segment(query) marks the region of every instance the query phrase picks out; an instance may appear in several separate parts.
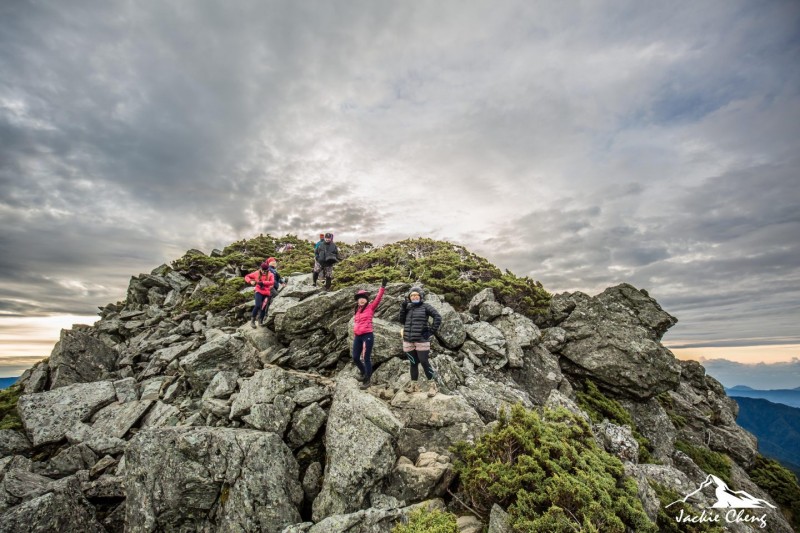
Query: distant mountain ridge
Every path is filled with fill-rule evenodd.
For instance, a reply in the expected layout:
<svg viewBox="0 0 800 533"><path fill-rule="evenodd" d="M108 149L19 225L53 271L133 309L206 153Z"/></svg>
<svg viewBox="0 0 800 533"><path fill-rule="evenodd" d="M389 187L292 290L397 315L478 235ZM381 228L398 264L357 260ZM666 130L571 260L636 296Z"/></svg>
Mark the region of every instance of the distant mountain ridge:
<svg viewBox="0 0 800 533"><path fill-rule="evenodd" d="M758 439L760 452L764 455L777 460L800 476L800 419L800 409L762 399L732 396L739 406L739 411L737 419L738 424L754 434Z"/></svg>
<svg viewBox="0 0 800 533"><path fill-rule="evenodd" d="M736 397L755 398L767 400L771 402L787 405L791 407L800 408L800 387L791 389L760 390L741 385L738 385L734 387L725 389L727 394L732 397Z"/></svg>

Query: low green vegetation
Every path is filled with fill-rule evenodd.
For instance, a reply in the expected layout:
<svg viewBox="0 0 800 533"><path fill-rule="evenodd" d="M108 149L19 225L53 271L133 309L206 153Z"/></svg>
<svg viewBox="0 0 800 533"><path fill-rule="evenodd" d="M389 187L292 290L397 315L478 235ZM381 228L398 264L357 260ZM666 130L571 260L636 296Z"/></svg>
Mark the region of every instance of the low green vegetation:
<svg viewBox="0 0 800 533"><path fill-rule="evenodd" d="M17 403L23 391L21 386L17 385L13 385L5 389L0 391L0 429L23 429L23 427L17 411Z"/></svg>
<svg viewBox="0 0 800 533"><path fill-rule="evenodd" d="M242 276L231 277L232 273L238 270L244 273L255 271L263 261L270 257L275 257L278 261L278 271L285 275L297 272L310 272L313 265L313 244L289 234L276 239L268 235L261 235L252 239L238 241L226 247L218 257L211 257L196 251L191 251L172 263L172 267L177 271L196 281L205 276L216 284L203 289L198 294L184 303L184 309L190 311L203 311L220 312L234 307L249 300L250 296L239 292L246 287ZM286 244L289 249L281 251Z"/></svg>
<svg viewBox="0 0 800 533"><path fill-rule="evenodd" d="M621 533L628 531L653 532L658 530L644 512L633 480L625 477L622 462L597 446L587 421L562 409L545 411L542 415L516 404L509 413L502 412L497 427L473 445L459 443L453 450L457 459L455 465L460 478L460 491L470 507L486 517L495 502L509 511L511 525L516 532L544 531L553 532L575 531Z"/></svg>
<svg viewBox="0 0 800 533"><path fill-rule="evenodd" d="M685 516L693 516L697 514L698 510L690 505L680 501L683 497L673 490L651 481L650 484L656 493L660 503L657 519L657 525L660 533L724 533L723 527L706 522L697 523L687 522L678 523L674 517L681 516L681 510ZM664 508L668 505L670 505L669 509Z"/></svg>
<svg viewBox="0 0 800 533"><path fill-rule="evenodd" d="M753 466L748 472L749 478L771 496L780 506L787 519L796 531L800 531L800 488L797 477L790 471L774 460L758 455Z"/></svg>
<svg viewBox="0 0 800 533"><path fill-rule="evenodd" d="M656 397L657 400L664 409L673 424L675 428L679 429L685 427L687 423L687 419L683 416L678 414L675 412L674 401L668 392L663 392Z"/></svg>
<svg viewBox="0 0 800 533"><path fill-rule="evenodd" d="M351 244L337 242L341 262L335 267L333 288L336 289L360 283L378 283L385 277L394 282L421 283L425 289L443 296L456 308L464 309L474 295L484 288L493 287L497 300L528 317L545 312L549 306L550 295L540 283L526 277L519 277L507 271L503 272L487 260L468 251L464 247L430 239L412 239L376 248L369 242L361 241ZM238 292L246 286L241 277L231 278L231 273L236 271L249 272L256 270L261 262L270 256L278 259L278 271L285 275L297 272L311 272L314 262L314 243L291 235L275 238L269 235L261 235L252 239L238 241L226 247L218 257L211 257L197 251L191 251L172 263L173 268L196 282L205 276L216 283L184 304L185 310L218 312L248 300ZM285 244L292 249L281 251Z"/></svg>
<svg viewBox="0 0 800 533"><path fill-rule="evenodd" d="M407 524L398 524L392 531L392 533L458 533L458 529L455 515L435 509L420 508L410 513Z"/></svg>
<svg viewBox="0 0 800 533"><path fill-rule="evenodd" d="M588 413L593 422L599 423L606 419L617 425L627 425L631 428L633 436L639 445L639 463L652 463L651 450L649 440L640 434L633 419L627 410L617 401L604 395L591 380L586 380L585 385L586 390L576 392L579 406Z"/></svg>
<svg viewBox="0 0 800 533"><path fill-rule="evenodd" d="M250 300L251 296L241 293L241 289L245 288L245 284L242 278L235 278L221 281L213 286L201 289L200 295L192 298L185 304L185 309L189 311L205 311L218 312L233 308L239 304Z"/></svg>
<svg viewBox="0 0 800 533"><path fill-rule="evenodd" d="M334 286L338 287L361 283L377 283L385 277L392 281L411 283L421 283L425 289L445 297L448 302L458 309L464 309L475 294L486 287L493 288L497 299L503 304L527 316L531 316L545 312L549 306L550 296L540 283L526 277L518 277L510 272L503 272L488 261L460 246L443 241L421 238L401 241L373 249L362 244L361 248L337 266L334 276Z"/></svg>
<svg viewBox="0 0 800 533"><path fill-rule="evenodd" d="M682 440L675 440L675 448L683 452L691 458L704 472L715 475L726 482L729 486L732 485L731 480L731 466L730 459L725 455L711 450L702 446L697 446Z"/></svg>

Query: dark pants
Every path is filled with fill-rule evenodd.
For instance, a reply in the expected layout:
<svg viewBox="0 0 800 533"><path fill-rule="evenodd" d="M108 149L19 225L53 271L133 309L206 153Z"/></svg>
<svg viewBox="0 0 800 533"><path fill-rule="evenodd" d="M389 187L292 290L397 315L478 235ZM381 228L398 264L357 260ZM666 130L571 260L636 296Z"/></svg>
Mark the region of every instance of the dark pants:
<svg viewBox="0 0 800 533"><path fill-rule="evenodd" d="M372 375L371 353L374 342L374 334L371 332L364 334L355 336L353 346L352 353L353 361L363 375L367 380ZM364 354L364 360L362 364L361 360L362 350Z"/></svg>
<svg viewBox="0 0 800 533"><path fill-rule="evenodd" d="M435 377L435 373L429 362L429 351L415 350L414 351L404 352L410 363L410 375L412 381L417 381L419 376L419 364L421 363L425 372L426 378L430 380Z"/></svg>
<svg viewBox="0 0 800 533"><path fill-rule="evenodd" d="M266 316L267 315L272 302L276 296L278 292L278 291L274 286L271 290L270 295L266 304L264 311L264 316Z"/></svg>
<svg viewBox="0 0 800 533"><path fill-rule="evenodd" d="M260 314L259 319L262 322L266 314L266 306L269 302L269 297L261 294L255 291L255 304L252 313L252 317L255 321L256 316Z"/></svg>

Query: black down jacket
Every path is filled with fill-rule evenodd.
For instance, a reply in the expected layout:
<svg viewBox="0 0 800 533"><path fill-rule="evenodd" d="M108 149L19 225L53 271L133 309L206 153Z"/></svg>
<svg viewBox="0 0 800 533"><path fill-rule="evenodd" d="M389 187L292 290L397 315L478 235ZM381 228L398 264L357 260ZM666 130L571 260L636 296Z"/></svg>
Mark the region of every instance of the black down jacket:
<svg viewBox="0 0 800 533"><path fill-rule="evenodd" d="M431 335L436 333L441 325L442 319L440 314L430 304L422 302L416 304L409 302L404 302L400 309L399 320L404 325L403 336L403 340L410 342L425 342L429 341ZM429 325L429 317L433 317L433 326Z"/></svg>

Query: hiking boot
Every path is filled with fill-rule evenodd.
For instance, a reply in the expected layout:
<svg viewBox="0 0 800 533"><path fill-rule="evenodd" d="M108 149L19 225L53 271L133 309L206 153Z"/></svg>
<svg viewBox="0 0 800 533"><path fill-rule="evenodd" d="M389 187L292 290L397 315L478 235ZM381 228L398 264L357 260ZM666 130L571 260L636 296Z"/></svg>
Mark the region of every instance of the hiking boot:
<svg viewBox="0 0 800 533"><path fill-rule="evenodd" d="M410 394L420 392L419 384L417 381L411 380L413 381L409 381L403 388L403 391Z"/></svg>
<svg viewBox="0 0 800 533"><path fill-rule="evenodd" d="M326 278L325 283L325 291L330 291L332 282L332 279L330 278Z"/></svg>
<svg viewBox="0 0 800 533"><path fill-rule="evenodd" d="M256 324L255 319L254 317L251 321L250 326L255 329L257 327Z"/></svg>
<svg viewBox="0 0 800 533"><path fill-rule="evenodd" d="M368 389L371 385L371 381L370 378L365 378L361 385L360 384L360 389L364 390Z"/></svg>
<svg viewBox="0 0 800 533"><path fill-rule="evenodd" d="M312 272L312 282L313 286L317 287L317 282L319 275L319 273L318 272L314 272L313 274Z"/></svg>
<svg viewBox="0 0 800 533"><path fill-rule="evenodd" d="M428 384L427 396L432 398L438 394L438 389L437 385L435 381L429 381Z"/></svg>

